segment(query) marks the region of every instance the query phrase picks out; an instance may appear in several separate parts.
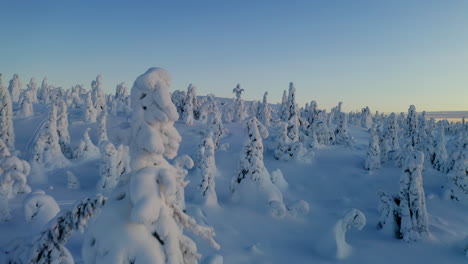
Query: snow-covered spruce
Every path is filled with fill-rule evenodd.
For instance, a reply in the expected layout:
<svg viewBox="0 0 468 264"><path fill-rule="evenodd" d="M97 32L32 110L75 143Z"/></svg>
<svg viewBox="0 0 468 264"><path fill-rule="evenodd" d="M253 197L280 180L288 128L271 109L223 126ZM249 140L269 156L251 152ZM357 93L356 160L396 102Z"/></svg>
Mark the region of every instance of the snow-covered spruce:
<svg viewBox="0 0 468 264"><path fill-rule="evenodd" d="M361 114L361 127L368 129L370 129L372 126L372 115L370 110L369 107L366 107L362 109Z"/></svg>
<svg viewBox="0 0 468 264"><path fill-rule="evenodd" d="M0 74L0 133L0 139L7 145L9 150L12 151L16 148L14 146L15 144L15 136L13 124L13 114L12 101L8 89L3 85L2 80L2 74Z"/></svg>
<svg viewBox="0 0 468 264"><path fill-rule="evenodd" d="M16 103L17 102L19 101L19 97L21 92L21 88L22 84L19 78L18 74L14 74L12 79L9 81L9 85L8 89L10 93L12 102Z"/></svg>
<svg viewBox="0 0 468 264"><path fill-rule="evenodd" d="M130 100L128 94L127 88L123 82L116 86L116 89L115 96L112 102L111 107L111 113L114 115L125 115L131 111L130 104Z"/></svg>
<svg viewBox="0 0 468 264"><path fill-rule="evenodd" d="M244 120L248 117L247 116L245 108L244 101L241 96L244 91L245 90L240 87L240 84L236 84L238 85L233 89L233 93L235 93L236 97L234 101L234 108L233 121L235 122L239 122Z"/></svg>
<svg viewBox="0 0 468 264"><path fill-rule="evenodd" d="M344 215L343 219L341 219L336 223L334 227L334 231L336 246L336 259L345 259L350 256L352 252L352 248L346 241L346 232L353 228L360 230L366 225L366 219L364 214L360 210L356 209L351 209Z"/></svg>
<svg viewBox="0 0 468 264"><path fill-rule="evenodd" d="M50 87L47 82L47 77L45 77L42 82L41 85L41 86L38 91L38 99L40 103L46 104L50 103L49 101L49 97Z"/></svg>
<svg viewBox="0 0 468 264"><path fill-rule="evenodd" d="M351 138L348 132L348 118L346 114L347 113L340 112L335 113L336 117L337 125L335 131L335 140L336 144L344 145L346 146L350 146L351 144Z"/></svg>
<svg viewBox="0 0 468 264"><path fill-rule="evenodd" d="M399 226L400 221L399 208L400 201L398 196L395 196L382 191L381 190L378 194L379 199L378 210L380 214L380 218L378 224L378 228L382 229L386 233L394 235L395 237L399 236L400 224Z"/></svg>
<svg viewBox="0 0 468 264"><path fill-rule="evenodd" d="M129 172L128 159L126 156L126 151L122 149L117 149L111 142L107 141L102 141L99 145L101 156L99 167L99 171L101 178L99 182L97 187L99 191L108 191L114 189L117 185L122 177L124 175ZM120 146L123 147L123 145Z"/></svg>
<svg viewBox="0 0 468 264"><path fill-rule="evenodd" d="M26 264L33 263L42 264L55 263L72 264L74 261L72 256L65 246L73 231L78 231L82 232L97 210L104 206L106 200L101 194L96 195L78 202L69 210L62 212L45 226L39 234L12 241L9 245L0 252L0 258L4 260L8 263Z"/></svg>
<svg viewBox="0 0 468 264"><path fill-rule="evenodd" d="M386 146L388 152L381 155L387 158L382 160L382 162L386 162L388 160L392 160L398 158L398 152L400 149L400 144L398 135L399 129L397 118L395 113L391 113L384 121L382 137L381 146Z"/></svg>
<svg viewBox="0 0 468 264"><path fill-rule="evenodd" d="M108 141L107 128L107 110L104 109L99 115L97 120L98 124L98 146L102 143L106 141Z"/></svg>
<svg viewBox="0 0 468 264"><path fill-rule="evenodd" d="M438 136L435 142L433 152L431 156L430 155L430 160L432 164L434 169L438 170L445 173L448 171L448 156L445 144L445 134L444 130L445 130L443 125L441 125L438 132Z"/></svg>
<svg viewBox="0 0 468 264"><path fill-rule="evenodd" d="M68 170L67 172L66 170L67 182L67 188L70 189L79 189L80 187L80 183L78 179L74 174L74 173Z"/></svg>
<svg viewBox="0 0 468 264"><path fill-rule="evenodd" d="M84 263L168 263L172 264L197 263L200 256L197 252L196 243L182 232L186 229L208 240L214 248L220 247L213 239L215 233L211 227L203 227L196 224L194 219L185 214L176 204L177 179L178 171L165 158L175 158L181 138L173 124L178 118L177 110L171 100L169 92L170 76L163 68L150 68L147 72L137 78L131 91L131 104L133 109L131 126L132 136L130 145L132 174L126 183L114 191L99 217L90 225L84 239L82 254ZM118 229L119 240L108 235Z"/></svg>
<svg viewBox="0 0 468 264"><path fill-rule="evenodd" d="M261 102L258 106L258 109L256 115L257 119L261 122L266 126L269 126L272 118L272 111L270 106L267 100L268 92L265 92L263 97L262 104Z"/></svg>
<svg viewBox="0 0 468 264"><path fill-rule="evenodd" d="M92 92L88 92L85 99L85 103L84 120L89 123L93 123L97 121L96 120L98 113L96 109L93 104L91 93Z"/></svg>
<svg viewBox="0 0 468 264"><path fill-rule="evenodd" d="M38 95L37 84L35 78L31 78L29 83L27 85L27 90L31 92L32 97L32 101L33 103L37 103L38 101Z"/></svg>
<svg viewBox="0 0 468 264"><path fill-rule="evenodd" d="M408 114L406 119L405 136L405 137L407 141L405 143L413 147L413 148L419 144L418 127L418 122L416 109L414 105L410 105L409 109L408 110Z"/></svg>
<svg viewBox="0 0 468 264"><path fill-rule="evenodd" d="M190 156L186 155L183 155L179 156L174 160L173 165L176 169L177 174L176 175L177 182L176 193L176 199L174 203L179 209L183 211L186 209L185 204L185 188L189 182L190 181L185 181L185 177L186 177L188 173L188 169L192 169L194 166L194 162Z"/></svg>
<svg viewBox="0 0 468 264"><path fill-rule="evenodd" d="M199 192L202 199L203 204L210 207L215 207L218 205L216 192L215 189L215 175L217 170L215 160L215 146L213 142L213 136L210 132L203 140L199 147L198 153L197 168L197 172L201 179L201 183L199 185Z"/></svg>
<svg viewBox="0 0 468 264"><path fill-rule="evenodd" d="M194 119L194 103L196 99L196 88L194 85L190 84L189 85L187 89L187 94L184 101L182 115L182 119L186 125L193 125Z"/></svg>
<svg viewBox="0 0 468 264"><path fill-rule="evenodd" d="M1 151L0 160L0 221L10 220L9 200L15 197L19 193L27 193L31 191L31 190L27 183L27 178L30 172L30 167L27 162L16 157L11 155L5 143L0 139L0 153Z"/></svg>
<svg viewBox="0 0 468 264"><path fill-rule="evenodd" d="M98 147L93 143L89 135L90 128L87 128L84 133L83 137L80 141L78 147L75 149L73 157L76 158L85 160L98 158L100 155L100 151Z"/></svg>
<svg viewBox="0 0 468 264"><path fill-rule="evenodd" d="M40 190L32 192L28 194L23 202L23 209L25 220L28 223L39 229L40 229L52 219L60 212L60 207L52 196L46 195L44 191Z"/></svg>
<svg viewBox="0 0 468 264"><path fill-rule="evenodd" d="M208 115L207 124L207 134L211 133L212 135L213 142L216 150L219 148L220 144L220 139L224 136L228 134L228 133L227 129L225 129L221 119L221 116L218 110L214 112L210 112Z"/></svg>
<svg viewBox="0 0 468 264"><path fill-rule="evenodd" d="M411 151L407 155L403 173L400 179L400 187L399 198L400 200L399 211L401 219L400 233L400 237L406 242L416 241L429 235L428 224L428 215L425 200L425 195L423 187L423 181L422 174L424 158L424 154L419 151Z"/></svg>
<svg viewBox="0 0 468 264"><path fill-rule="evenodd" d="M283 201L283 197L281 191L273 183L270 175L263 162L263 138L268 138L268 132L265 126L254 117L248 120L246 124L248 139L245 141L240 160L239 171L232 179L230 188L234 200L239 200L243 199L243 201L250 202L257 200L261 203L268 203L271 214L276 217L283 217L286 213L286 208Z"/></svg>
<svg viewBox="0 0 468 264"><path fill-rule="evenodd" d="M381 154L379 145L379 141L376 133L376 129L372 127L371 132L371 139L369 143L367 152L365 160L364 168L367 170L372 170L379 169L381 166Z"/></svg>
<svg viewBox="0 0 468 264"><path fill-rule="evenodd" d="M59 142L62 152L66 158L70 159L73 158L73 153L72 149L70 145L70 136L68 128L69 127L68 116L68 108L66 103L64 100L60 100L58 104L58 112L57 127L57 131L59 139Z"/></svg>
<svg viewBox="0 0 468 264"><path fill-rule="evenodd" d="M49 113L48 118L39 132L39 134L34 144L30 162L35 181L42 182L45 180L45 172L68 166L70 163L67 158L63 154L59 142L59 138L57 130L57 108L55 104L52 104Z"/></svg>
<svg viewBox="0 0 468 264"><path fill-rule="evenodd" d="M34 96L32 91L30 90L25 90L20 94L18 104L18 109L15 113L15 116L21 118L25 118L30 117L34 115L33 104Z"/></svg>
<svg viewBox="0 0 468 264"><path fill-rule="evenodd" d="M283 91L282 99L280 107L280 111L279 116L280 114L280 120L284 122L288 121L289 116L288 101L288 95L286 90Z"/></svg>

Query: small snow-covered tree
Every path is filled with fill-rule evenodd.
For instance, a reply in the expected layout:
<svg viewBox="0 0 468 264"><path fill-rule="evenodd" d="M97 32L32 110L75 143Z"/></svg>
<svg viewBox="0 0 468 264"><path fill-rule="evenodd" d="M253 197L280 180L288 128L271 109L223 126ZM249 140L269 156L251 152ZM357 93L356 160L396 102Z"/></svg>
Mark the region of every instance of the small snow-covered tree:
<svg viewBox="0 0 468 264"><path fill-rule="evenodd" d="M85 118L84 116L85 121L89 123L93 123L96 122L97 117L98 113L95 107L94 107L92 99L91 94L89 91L86 96L85 103Z"/></svg>
<svg viewBox="0 0 468 264"><path fill-rule="evenodd" d="M350 256L352 251L352 247L346 242L346 234L351 228L355 228L361 230L366 224L366 218L364 214L360 210L356 209L351 209L344 215L343 219L341 219L336 223L334 227L334 231L336 246L336 258L341 259L345 259Z"/></svg>
<svg viewBox="0 0 468 264"><path fill-rule="evenodd" d="M38 95L37 84L35 78L31 78L29 83L27 85L27 91L28 89L31 93L32 97L32 101L33 103L37 103L38 101Z"/></svg>
<svg viewBox="0 0 468 264"><path fill-rule="evenodd" d="M174 104L175 105L177 110L180 117L182 117L182 116L186 95L185 91L177 90L175 90L171 95L171 99Z"/></svg>
<svg viewBox="0 0 468 264"><path fill-rule="evenodd" d="M19 97L21 92L21 88L22 84L19 78L18 74L14 74L13 77L13 79L9 81L9 87L8 87L11 97L12 102L14 102L15 103L19 101Z"/></svg>
<svg viewBox="0 0 468 264"><path fill-rule="evenodd" d="M101 162L100 160L99 170L101 178L98 184L98 190L103 191L108 191L114 189L117 185L122 175L126 173L125 168L121 166L123 161L120 157L120 154L112 143L108 141L104 141L100 143Z"/></svg>
<svg viewBox="0 0 468 264"><path fill-rule="evenodd" d="M283 217L286 213L286 208L283 201L283 197L281 191L273 183L270 175L263 162L263 140L261 139L268 137L268 132L265 126L261 124L255 117L250 119L246 123L248 138L245 143L243 148L239 167L239 171L236 176L233 177L231 183L231 192L234 200L238 200L241 198L246 200L255 199L255 194L260 193L262 202L266 201L269 205L271 214L276 217Z"/></svg>
<svg viewBox="0 0 468 264"><path fill-rule="evenodd" d="M59 142L62 152L66 158L70 159L73 158L73 153L72 149L70 145L70 136L68 128L69 124L68 119L68 108L66 103L64 100L60 100L58 104L58 110L57 127L57 131L59 139Z"/></svg>
<svg viewBox="0 0 468 264"><path fill-rule="evenodd" d="M177 110L171 100L169 92L170 76L166 71L160 68L150 68L147 72L137 78L131 91L132 118L131 129L132 134L130 148L132 173L127 181L122 187L115 190L113 197L103 209L101 214L89 227L84 240L82 254L84 263L170 263L178 264L189 263L196 263L199 257L194 240L183 234L183 230L187 229L204 238L208 239L214 247L219 248L218 244L213 240L214 232L212 228L197 225L194 219L184 213L176 204L177 197L178 173L177 169L168 162L165 157L172 159L176 156L181 138L173 124L178 118ZM109 239L108 235L117 229L119 233L119 239Z"/></svg>
<svg viewBox="0 0 468 264"><path fill-rule="evenodd" d="M0 133L0 138L6 145L11 152L15 149L14 144L15 146L15 136L13 124L13 116L12 101L8 89L3 85L1 77L3 76L0 73Z"/></svg>
<svg viewBox="0 0 468 264"><path fill-rule="evenodd" d="M130 112L131 111L130 106L130 102L126 85L122 82L116 86L115 98L114 96L111 106L111 112L113 115L126 114Z"/></svg>
<svg viewBox="0 0 468 264"><path fill-rule="evenodd" d="M336 119L337 121L337 126L335 130L335 142L338 144L344 145L348 146L351 145L351 137L349 136L348 129L348 118L346 114L342 112L338 112L336 113L337 117Z"/></svg>
<svg viewBox="0 0 468 264"><path fill-rule="evenodd" d="M216 112L210 112L208 115L207 124L208 128L207 129L207 133L212 133L212 138L214 143L215 149L216 150L219 148L220 144L220 140L223 136L227 135L228 131L225 129L223 123L222 125L221 117L219 111L214 111Z"/></svg>
<svg viewBox="0 0 468 264"><path fill-rule="evenodd" d="M365 160L364 168L367 170L371 170L378 169L381 167L381 155L378 138L376 134L376 129L372 127L371 135L371 139L368 148Z"/></svg>
<svg viewBox="0 0 468 264"><path fill-rule="evenodd" d="M77 177L70 171L66 171L67 181L67 188L70 189L79 189L80 187L80 183Z"/></svg>
<svg viewBox="0 0 468 264"><path fill-rule="evenodd" d="M218 205L216 192L215 189L215 179L214 181L216 170L215 155L215 146L213 142L213 134L209 133L203 140L199 146L198 155L197 170L199 175L201 179L201 183L199 185L199 191L204 204L204 205L212 207L216 207Z"/></svg>
<svg viewBox="0 0 468 264"><path fill-rule="evenodd" d="M38 98L39 102L46 104L50 103L49 92L50 94L50 87L47 82L47 77L45 77L42 82L41 86L38 91Z"/></svg>
<svg viewBox="0 0 468 264"><path fill-rule="evenodd" d="M212 112L218 113L219 111L217 104L214 98L216 96L213 94L208 94L205 101L203 103L199 108L198 111L198 115L199 115L198 119L203 122L207 122L208 114Z"/></svg>
<svg viewBox="0 0 468 264"><path fill-rule="evenodd" d="M454 160L455 160L453 168L447 175L447 182L445 186L445 194L447 198L458 201L468 202L468 144L463 144L465 145L460 146L460 150L456 151L453 156Z"/></svg>
<svg viewBox="0 0 468 264"><path fill-rule="evenodd" d="M233 112L232 105L227 103L222 103L223 114L222 118L224 122L229 123L233 121Z"/></svg>
<svg viewBox="0 0 468 264"><path fill-rule="evenodd" d="M100 151L98 147L93 143L89 135L90 128L87 128L78 146L74 152L73 158L85 159L83 160L98 158L100 155Z"/></svg>
<svg viewBox="0 0 468 264"><path fill-rule="evenodd" d="M30 163L32 167L36 182L45 180L44 176L44 172L68 166L70 162L67 159L63 154L59 142L59 138L57 130L57 108L55 104L53 104L49 112L48 119L39 132L39 134L35 141Z"/></svg>
<svg viewBox="0 0 468 264"><path fill-rule="evenodd" d="M98 75L95 81L94 79L91 83L91 88L92 86L91 94L93 105L96 110L96 114L99 115L102 111L107 109L106 101L106 97L102 87L102 76Z"/></svg>
<svg viewBox="0 0 468 264"><path fill-rule="evenodd" d="M27 184L27 178L30 172L30 167L27 162L16 157L11 155L5 143L0 139L0 147L2 154L0 158L0 221L10 220L9 200L15 197L19 193L26 193L30 192L30 188Z"/></svg>
<svg viewBox="0 0 468 264"><path fill-rule="evenodd" d="M0 254L1 259L9 263L25 264L34 263L40 264L57 263L70 264L75 263L71 254L66 248L65 245L71 236L73 231L80 231L82 233L88 222L99 209L102 208L106 200L101 194L77 202L70 210L63 211L46 225L42 229L39 234L15 240L6 248Z"/></svg>
<svg viewBox="0 0 468 264"><path fill-rule="evenodd" d="M186 125L193 125L194 119L194 103L196 96L196 88L194 85L190 84L187 89L187 95L184 101L182 119Z"/></svg>
<svg viewBox="0 0 468 264"><path fill-rule="evenodd" d="M369 107L365 107L367 108L363 108L361 112L361 127L368 129L370 129L372 126L372 115L370 110Z"/></svg>
<svg viewBox="0 0 468 264"><path fill-rule="evenodd" d="M379 220L378 227L383 230L383 231L394 235L399 234L399 230L400 228L399 224L401 219L399 215L399 205L400 201L398 196L395 196L381 191L378 193L379 201L378 210L380 214L380 218Z"/></svg>
<svg viewBox="0 0 468 264"><path fill-rule="evenodd" d="M267 100L268 92L265 92L263 98L263 102L258 105L258 109L256 114L257 118L260 122L266 126L269 126L272 118L271 113L271 108L268 103Z"/></svg>
<svg viewBox="0 0 468 264"><path fill-rule="evenodd" d="M20 94L18 103L19 107L19 109L15 112L15 116L21 118L25 118L30 117L34 115L33 104L33 96L32 91L28 90L25 90Z"/></svg>
<svg viewBox="0 0 468 264"><path fill-rule="evenodd" d="M180 210L184 211L186 209L185 204L185 188L189 182L190 181L185 181L185 177L186 177L188 173L188 169L192 169L194 166L194 162L190 156L186 155L183 155L179 156L174 160L173 165L176 169L177 173L176 176L177 182L176 195L175 206L177 206Z"/></svg>
<svg viewBox="0 0 468 264"><path fill-rule="evenodd" d="M401 219L400 236L405 242L416 241L429 234L428 225L428 215L425 200L425 196L423 186L422 169L423 171L424 154L419 151L412 151L407 155L403 173L400 179L400 187L399 200L400 198L399 210Z"/></svg>
<svg viewBox="0 0 468 264"><path fill-rule="evenodd" d="M448 166L447 162L448 156L445 144L445 137L444 126L442 125L439 129L438 138L436 139L433 152L430 158L432 160L430 160L434 168L435 169L443 172L447 172L448 170Z"/></svg>
<svg viewBox="0 0 468 264"><path fill-rule="evenodd" d="M383 132L381 145L385 144L387 147L388 153L384 154L390 159L398 158L397 157L397 153L400 149L400 145L399 141L398 134L399 129L397 119L395 113L391 113L385 120L383 127ZM384 163L387 160L383 160Z"/></svg>
<svg viewBox="0 0 468 264"><path fill-rule="evenodd" d="M233 89L233 93L235 93L236 97L234 101L234 110L233 121L235 122L244 121L247 116L245 109L244 101L241 96L244 91L245 90L240 87L240 84L236 84L238 85Z"/></svg>

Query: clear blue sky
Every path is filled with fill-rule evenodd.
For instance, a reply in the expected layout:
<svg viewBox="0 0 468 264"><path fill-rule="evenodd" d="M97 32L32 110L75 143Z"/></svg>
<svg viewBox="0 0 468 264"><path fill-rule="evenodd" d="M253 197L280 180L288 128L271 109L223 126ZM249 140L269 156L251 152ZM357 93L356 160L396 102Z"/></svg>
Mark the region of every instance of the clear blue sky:
<svg viewBox="0 0 468 264"><path fill-rule="evenodd" d="M345 110L356 110L368 105L372 111L407 111L409 104L415 104L418 110L468 110L468 1L460 0L443 1L379 0L357 1L346 0L300 1L254 1L250 0L184 1L71 1L66 0L48 1L0 1L0 72L4 73L4 84L17 72L25 84L33 75L39 82L46 75L51 84L67 88L80 82L89 89L91 80L98 74L102 74L106 92L114 91L116 84L123 81L130 87L137 76L152 66L164 67L172 74L173 82L172 89L185 89L191 81L197 86L200 94L212 93L224 97L233 97L232 88L239 82L245 90L245 100L261 99L263 92L268 90L271 102L278 102L291 80L295 82L299 103L304 104L315 99L321 108L329 108L343 100Z"/></svg>

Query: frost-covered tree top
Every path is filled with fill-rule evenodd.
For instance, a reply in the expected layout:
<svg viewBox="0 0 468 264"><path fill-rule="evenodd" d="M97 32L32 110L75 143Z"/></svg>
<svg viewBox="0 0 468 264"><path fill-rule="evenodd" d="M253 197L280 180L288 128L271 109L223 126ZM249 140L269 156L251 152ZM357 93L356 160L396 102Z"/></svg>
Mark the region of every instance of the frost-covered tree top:
<svg viewBox="0 0 468 264"><path fill-rule="evenodd" d="M0 74L0 133L0 139L3 140L10 150L14 150L15 138L13 123L13 114L12 101L8 89L3 85L2 80L2 74Z"/></svg>
<svg viewBox="0 0 468 264"><path fill-rule="evenodd" d="M237 84L235 88L233 89L233 93L235 93L237 101L238 100L242 99L241 98L241 96L244 91L245 90L241 88L240 85L241 84Z"/></svg>

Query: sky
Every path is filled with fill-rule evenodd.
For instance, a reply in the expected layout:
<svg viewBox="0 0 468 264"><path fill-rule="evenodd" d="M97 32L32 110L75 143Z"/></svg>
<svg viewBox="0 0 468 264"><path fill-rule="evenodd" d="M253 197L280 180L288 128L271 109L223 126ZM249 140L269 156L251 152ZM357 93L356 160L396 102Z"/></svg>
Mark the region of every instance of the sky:
<svg viewBox="0 0 468 264"><path fill-rule="evenodd" d="M151 67L158 66L168 70L173 78L171 90L186 89L191 82L197 87L199 96L212 93L220 97L234 97L232 90L238 82L245 89L244 100L261 100L264 92L269 91L269 101L275 103L280 101L283 92L292 80L295 86L299 105L315 99L320 108L330 109L342 100L344 111L356 111L368 105L372 111L391 112L406 112L410 104L414 104L418 111L468 111L468 0L441 1L425 0L385 0L259 1L250 0L134 1L90 1L86 0L28 1L0 0L0 71L5 85L14 73L18 73L24 85L34 76L39 82L47 75L50 84L66 88L83 83L87 89L98 74L102 74L104 90L109 93L114 91L117 84L124 81L130 89L135 78Z"/></svg>

